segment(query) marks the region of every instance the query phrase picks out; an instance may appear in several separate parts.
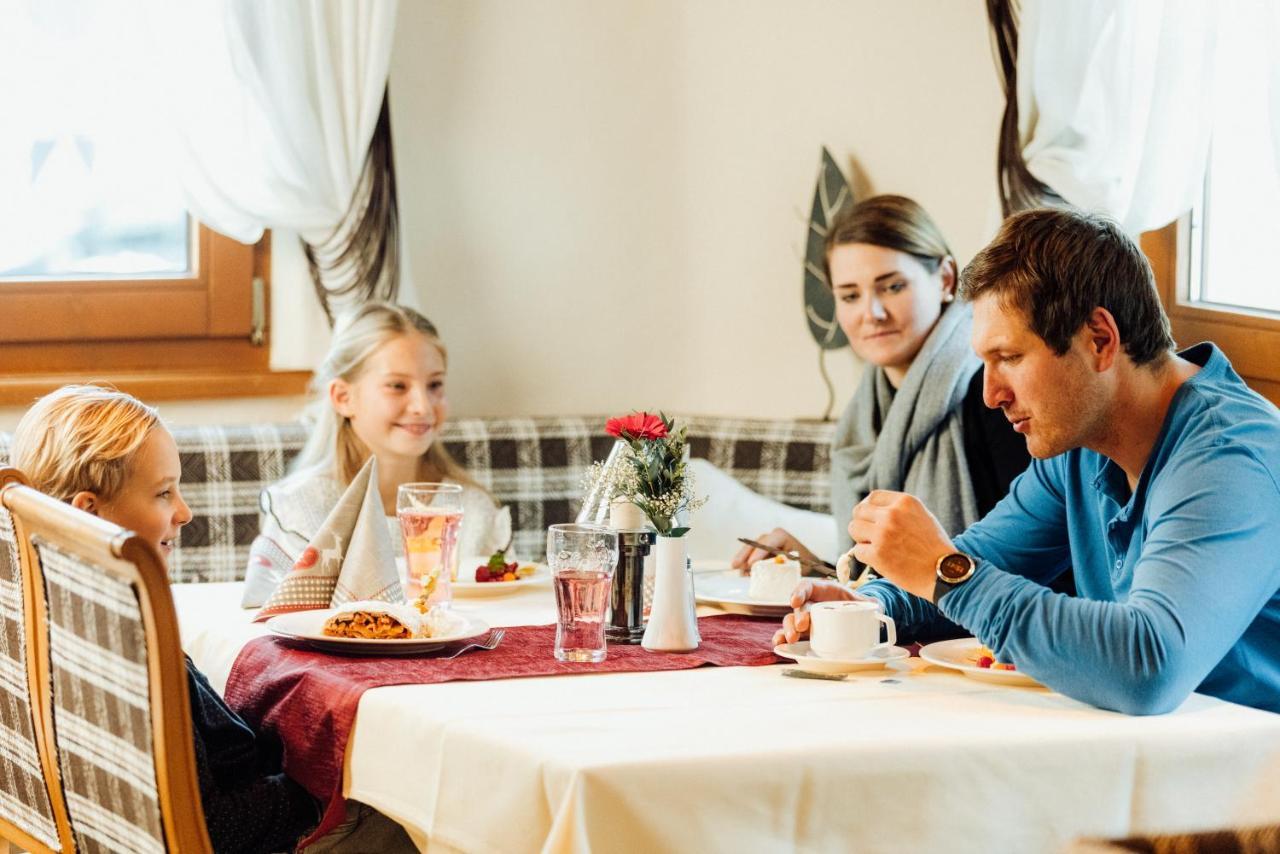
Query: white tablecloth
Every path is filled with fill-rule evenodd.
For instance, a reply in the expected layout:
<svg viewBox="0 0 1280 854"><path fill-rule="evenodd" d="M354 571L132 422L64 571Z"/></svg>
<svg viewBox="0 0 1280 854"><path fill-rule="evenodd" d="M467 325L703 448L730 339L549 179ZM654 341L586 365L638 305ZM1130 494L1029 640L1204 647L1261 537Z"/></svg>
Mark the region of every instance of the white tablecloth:
<svg viewBox="0 0 1280 854"><path fill-rule="evenodd" d="M1138 718L1100 711L1045 690L996 686L913 662L902 671L861 673L842 683L782 678L779 667L698 669L690 671L534 678L381 688L363 694L348 747L344 792L402 822L423 849L477 852L558 851L1053 851L1078 835L1117 836L1280 821L1280 784L1280 716L1196 695L1173 714ZM240 585L179 585L174 588L185 648L220 691L242 644L265 631L238 608ZM502 598L462 600L457 605L497 626L551 622L551 590L545 587Z"/></svg>

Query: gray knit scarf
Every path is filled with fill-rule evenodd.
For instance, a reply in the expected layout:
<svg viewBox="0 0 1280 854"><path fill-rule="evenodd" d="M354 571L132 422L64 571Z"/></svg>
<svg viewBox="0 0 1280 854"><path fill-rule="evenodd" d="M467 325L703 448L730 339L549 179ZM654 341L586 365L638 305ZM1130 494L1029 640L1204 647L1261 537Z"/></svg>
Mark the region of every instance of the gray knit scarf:
<svg viewBox="0 0 1280 854"><path fill-rule="evenodd" d="M831 458L831 509L837 525L838 554L853 546L847 530L854 505L874 489L904 491L920 497L950 535L955 535L979 518L965 453L961 406L969 382L979 363L970 346L971 307L957 302L944 310L895 394L883 368L869 366L836 427Z"/></svg>

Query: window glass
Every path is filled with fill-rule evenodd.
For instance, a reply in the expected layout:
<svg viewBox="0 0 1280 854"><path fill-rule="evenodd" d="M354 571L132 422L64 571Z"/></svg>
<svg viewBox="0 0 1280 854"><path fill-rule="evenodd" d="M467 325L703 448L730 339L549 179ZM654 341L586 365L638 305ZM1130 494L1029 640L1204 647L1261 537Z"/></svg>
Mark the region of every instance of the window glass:
<svg viewBox="0 0 1280 854"><path fill-rule="evenodd" d="M158 116L157 89L150 82L155 70L144 68L145 51L138 49L143 24L132 4L85 2L81 0L0 0L0 88L4 105L4 129L0 136L0 279L53 279L171 276L192 270L193 224L186 211L172 158L173 144Z"/></svg>
<svg viewBox="0 0 1280 854"><path fill-rule="evenodd" d="M1280 288L1275 281L1273 256L1280 243L1280 117L1280 71L1262 0L1242 0L1222 5L1219 35L1213 138L1203 202L1193 217L1191 299L1195 301L1280 313Z"/></svg>

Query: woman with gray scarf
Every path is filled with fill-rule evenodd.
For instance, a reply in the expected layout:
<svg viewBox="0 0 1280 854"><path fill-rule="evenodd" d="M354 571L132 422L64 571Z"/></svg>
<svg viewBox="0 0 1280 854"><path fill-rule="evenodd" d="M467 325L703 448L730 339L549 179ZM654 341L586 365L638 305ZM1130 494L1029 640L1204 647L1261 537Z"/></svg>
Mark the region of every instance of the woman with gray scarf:
<svg viewBox="0 0 1280 854"><path fill-rule="evenodd" d="M837 530L837 554L852 547L847 528L854 505L873 489L905 491L920 497L952 536L983 516L1008 490L1010 483L1030 463L1025 444L1000 412L983 405L981 364L969 346L970 307L953 302L958 265L938 228L921 206L904 196L885 195L868 198L842 213L832 225L826 240L827 275L836 299L836 317L855 354L867 365L859 386L837 425L831 455L831 502ZM812 551L780 527L757 538L760 542L813 558ZM748 546L736 554L732 565L744 569L767 555Z"/></svg>

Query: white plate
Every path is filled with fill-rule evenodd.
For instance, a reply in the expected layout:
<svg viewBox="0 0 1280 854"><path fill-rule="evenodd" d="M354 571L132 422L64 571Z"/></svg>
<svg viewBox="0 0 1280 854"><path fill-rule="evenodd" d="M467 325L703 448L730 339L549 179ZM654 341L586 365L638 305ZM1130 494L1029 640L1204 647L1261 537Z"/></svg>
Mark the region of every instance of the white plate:
<svg viewBox="0 0 1280 854"><path fill-rule="evenodd" d="M1040 686L1039 682L1022 672L979 667L974 662L976 654L984 646L977 638L962 638L953 640L935 642L922 647L919 654L920 658L931 664L960 671L965 675L976 680L1008 685L1021 685Z"/></svg>
<svg viewBox="0 0 1280 854"><path fill-rule="evenodd" d="M907 649L896 646L878 648L866 657L854 659L832 659L818 656L811 651L808 640L795 643L778 645L774 650L777 655L794 660L799 669L817 673L833 674L884 668L890 662L908 658L910 654Z"/></svg>
<svg viewBox="0 0 1280 854"><path fill-rule="evenodd" d="M534 564L535 570L534 575L509 582L475 582L475 569L488 561L488 557L463 557L459 565L459 578L451 584L453 595L462 598L492 597L508 595L530 587L547 585L551 580L550 568L544 564ZM520 561L521 566L530 565L528 561Z"/></svg>
<svg viewBox="0 0 1280 854"><path fill-rule="evenodd" d="M365 639L330 637L323 634L323 624L338 609L324 609L278 615L267 620L266 625L270 631L283 637L302 641L315 648L332 652L367 655L410 655L433 651L451 642L470 638L488 632L489 627L485 622L474 617L455 613L463 622L458 631L429 638L395 639Z"/></svg>
<svg viewBox="0 0 1280 854"><path fill-rule="evenodd" d="M775 602L752 599L748 594L750 576L741 574L736 570L713 572L694 572L693 579L696 602L716 606L728 612L760 616L784 616L792 610L788 601Z"/></svg>

